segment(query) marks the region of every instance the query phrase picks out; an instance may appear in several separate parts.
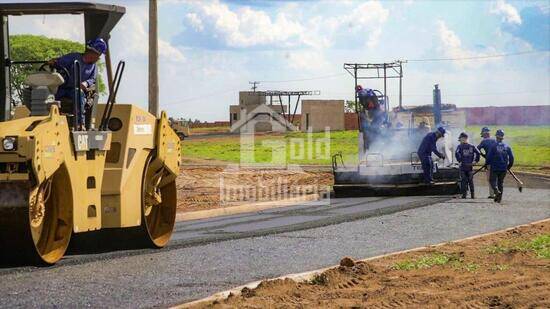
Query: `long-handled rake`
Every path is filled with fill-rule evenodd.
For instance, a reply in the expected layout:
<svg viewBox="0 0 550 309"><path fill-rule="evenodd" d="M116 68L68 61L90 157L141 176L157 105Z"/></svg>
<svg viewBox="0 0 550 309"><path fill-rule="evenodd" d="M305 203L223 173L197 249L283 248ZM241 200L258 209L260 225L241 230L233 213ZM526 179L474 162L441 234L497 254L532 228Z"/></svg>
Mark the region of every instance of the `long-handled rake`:
<svg viewBox="0 0 550 309"><path fill-rule="evenodd" d="M515 174L511 169L508 169L508 171L516 181L518 184L518 188L519 192L522 192L523 184L523 183Z"/></svg>

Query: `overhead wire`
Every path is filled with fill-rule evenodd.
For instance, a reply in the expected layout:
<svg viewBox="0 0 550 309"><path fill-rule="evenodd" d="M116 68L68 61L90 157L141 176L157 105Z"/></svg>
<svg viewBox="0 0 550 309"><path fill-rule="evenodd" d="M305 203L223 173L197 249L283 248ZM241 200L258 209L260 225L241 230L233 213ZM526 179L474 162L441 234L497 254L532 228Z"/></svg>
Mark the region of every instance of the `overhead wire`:
<svg viewBox="0 0 550 309"><path fill-rule="evenodd" d="M550 50L533 50L529 51L525 51L480 56L448 58L437 58L409 59L403 61L405 62L426 62L449 61L478 60L491 58L495 58L517 56L529 54L546 53L550 51ZM259 83L282 83L297 82L317 80L328 79L346 75L348 73L338 73L329 75L315 76L306 78L282 80L260 80ZM222 94L238 91L242 89L232 89L226 91L220 92L182 99L175 102L167 103L161 105L167 106L202 99L207 97L218 96ZM494 95L525 93L532 93L538 91L523 91L519 92L508 92L489 94L458 94L454 95L450 94L447 96L471 96ZM412 93L408 95L415 96ZM537 92L543 92L542 90Z"/></svg>
<svg viewBox="0 0 550 309"><path fill-rule="evenodd" d="M445 58L436 58L414 59L407 59L406 62L425 62L446 61L453 61L474 60L478 60L492 58L498 58L503 57L516 56L528 54L545 53L550 51L550 50L533 50L531 51L523 51L511 53L496 54L490 55L473 56L467 57Z"/></svg>

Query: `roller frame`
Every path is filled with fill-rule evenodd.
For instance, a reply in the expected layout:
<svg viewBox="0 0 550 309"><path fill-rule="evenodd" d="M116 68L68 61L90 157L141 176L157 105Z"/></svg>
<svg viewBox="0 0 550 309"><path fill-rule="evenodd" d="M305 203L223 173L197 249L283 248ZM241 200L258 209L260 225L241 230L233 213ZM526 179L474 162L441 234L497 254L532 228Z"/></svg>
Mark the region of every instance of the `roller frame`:
<svg viewBox="0 0 550 309"><path fill-rule="evenodd" d="M165 113L158 119L144 110L132 105L116 104L111 118L119 118L123 122L122 130L99 132L95 131L70 132L66 116L60 115L57 106L52 105L49 115L31 117L24 111L15 111L18 118L0 123L0 140L7 136L17 136L17 151L6 151L0 148L0 192L4 192L0 200L0 242L16 247L10 239L20 239L27 242L25 260L49 264L55 263L65 252L51 258L33 251L28 237L24 236L29 221L28 216L32 198L38 188L61 170L66 171L66 196L70 214L70 229L65 234L69 239L71 234L81 233L103 229L138 228L145 226L143 213L145 196L152 191L165 192L170 187L167 201L161 207L172 209L168 213L168 223L171 227L163 241L150 245L157 248L166 245L172 232L177 198L175 184L181 158L181 147L178 136L170 127ZM162 173L154 183L150 183L145 169ZM8 197L5 192L22 192L26 190L24 198ZM13 257L19 253L3 250L0 259ZM26 189L17 191L1 190L17 184ZM115 143L120 143L122 147L112 149ZM20 203L16 207L12 205L17 199ZM98 105L99 112L105 106Z"/></svg>

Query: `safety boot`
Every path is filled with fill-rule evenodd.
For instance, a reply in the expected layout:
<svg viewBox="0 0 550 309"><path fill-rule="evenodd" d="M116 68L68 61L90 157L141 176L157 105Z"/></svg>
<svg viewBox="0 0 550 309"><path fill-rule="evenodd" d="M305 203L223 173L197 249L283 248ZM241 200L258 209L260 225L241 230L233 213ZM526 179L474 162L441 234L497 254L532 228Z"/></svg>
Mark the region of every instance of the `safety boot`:
<svg viewBox="0 0 550 309"><path fill-rule="evenodd" d="M475 193L473 192L471 192L471 199L475 199Z"/></svg>
<svg viewBox="0 0 550 309"><path fill-rule="evenodd" d="M504 193L500 192L496 197L496 202L501 203L502 201L502 194Z"/></svg>

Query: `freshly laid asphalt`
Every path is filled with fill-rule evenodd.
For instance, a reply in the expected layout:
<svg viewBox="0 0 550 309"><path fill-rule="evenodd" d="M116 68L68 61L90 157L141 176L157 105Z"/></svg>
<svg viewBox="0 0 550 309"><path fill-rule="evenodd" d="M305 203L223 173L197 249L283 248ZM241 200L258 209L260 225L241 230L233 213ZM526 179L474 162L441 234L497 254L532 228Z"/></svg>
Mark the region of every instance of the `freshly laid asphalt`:
<svg viewBox="0 0 550 309"><path fill-rule="evenodd" d="M213 293L256 280L335 265L343 255L364 258L405 249L457 239L543 219L550 218L550 181L542 179L520 193L513 187L507 188L503 204L496 204L485 198L487 188L477 186L479 199L454 199L447 197L347 198L318 203L311 203L247 214L178 223L170 246L161 250L136 250L97 252L84 255L70 254L54 267L13 267L3 266L0 270L0 307L142 307L167 306L207 296Z"/></svg>

